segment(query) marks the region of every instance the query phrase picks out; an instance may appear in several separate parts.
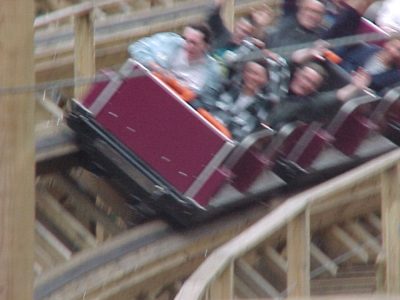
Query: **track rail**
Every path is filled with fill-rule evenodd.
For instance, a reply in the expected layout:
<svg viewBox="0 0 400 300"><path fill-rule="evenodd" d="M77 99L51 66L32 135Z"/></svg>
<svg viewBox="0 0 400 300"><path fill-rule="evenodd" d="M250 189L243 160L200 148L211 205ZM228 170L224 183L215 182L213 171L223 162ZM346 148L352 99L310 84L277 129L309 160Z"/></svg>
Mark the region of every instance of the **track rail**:
<svg viewBox="0 0 400 300"><path fill-rule="evenodd" d="M225 241L233 237L268 211L275 205L276 201L261 204L231 213L222 218L192 229L185 230L174 228L160 220L143 219L139 224L130 225L116 234L110 228L109 233L114 234L102 242L96 242L96 235L89 227L95 215L93 212L83 219L79 212L90 210L90 205L94 205L92 210L98 209L95 196L84 200L84 195L80 195L82 189L87 189L86 193L90 195L98 193L103 198L108 198L109 207L113 207L113 213L109 215L110 221L102 222L104 216L94 219L105 226L119 218L127 219L123 215L129 207L124 208L118 201L122 201L113 196L117 194L114 190L107 194L96 190L99 183L93 183L84 176L73 174L80 170L81 154L74 141L74 136L70 130L61 125L42 132L37 140L36 150L38 183L37 188L37 215L40 226L53 233L52 238L57 240L65 248L71 244L76 245L65 252L71 253L70 258L56 264L37 275L35 283L35 299L53 299L59 297L63 299L71 299L75 297L68 294L72 291L77 293L96 294L101 286L111 284L115 281L124 281L129 274L136 274L136 270L149 270L155 265L161 265L167 261L171 262L164 269L169 270L176 268L183 263L189 263L186 272L181 276L187 276L210 251ZM71 215L65 222L72 222L69 227L77 227L75 235L82 236L77 240L72 240L74 235L51 219L51 214ZM117 271L108 276L103 276L104 269L117 267L124 260L129 260L124 266L123 273ZM85 292L80 288L69 288L87 281L93 282L93 286L85 285ZM79 205L74 209L68 209L71 204ZM96 175L90 174L90 178L99 180ZM81 238L89 244L80 242ZM93 276L98 279L92 281ZM52 209L55 204L56 210Z"/></svg>
<svg viewBox="0 0 400 300"><path fill-rule="evenodd" d="M161 274L165 277L166 284L171 279L177 280L173 274L174 270L184 265L186 270L181 278L186 276L217 246L236 235L263 215L271 208L259 205L258 206L234 213L212 222L203 225L194 229L184 230L175 229L159 221L152 222L135 228L130 231L91 251L83 252L72 259L69 263L54 270L38 280L35 285L35 299L75 299L85 294L88 299L95 298L106 289L111 288L107 293L111 298L118 299L119 290L113 289L114 282L130 281L130 277L139 277L143 282L147 282L154 276ZM161 288L153 285L140 291L132 291L132 297L137 296L142 292L152 288ZM151 270L157 265L157 273ZM137 232L144 232L143 236ZM106 272L109 276L104 276Z"/></svg>
<svg viewBox="0 0 400 300"><path fill-rule="evenodd" d="M214 220L190 229L174 228L160 220L146 220L140 224L126 228L102 242L101 241L94 247L83 248L74 252L70 259L56 265L36 277L35 286L35 299L139 299L143 296L152 297L164 293L169 295L166 299L172 299L185 278L193 272L212 250L234 237L290 197L286 194L279 197L271 197L267 200L262 194L252 206L237 209L225 214ZM53 135L43 135L38 143L37 150L38 163L46 165L46 161L54 161L55 157L66 160L73 153L79 155L74 148L73 135L66 134L61 126ZM371 198L370 203L361 198L362 202L362 209L346 210L346 215L339 211L322 217L314 226L319 229L324 229L333 224L357 217L361 214L369 214L376 211L376 201ZM69 169L79 169L79 164L63 164L63 169L45 168L46 172L38 172L39 181L51 182L50 186L57 185L52 178L62 178ZM105 194L96 190L97 184L92 185L88 191L101 194L102 198L110 198L110 203L118 201L112 194ZM73 186L64 182L62 191L68 190L70 197L79 197ZM276 246L286 238L284 232L278 232L272 239ZM60 205L65 205L66 192L56 191L57 201ZM85 227L92 222L81 218L80 220ZM76 190L81 190L82 186L76 181ZM61 151L52 150L53 146L65 150ZM126 208L120 207L117 211L123 213ZM110 219L115 219L115 215L109 215ZM74 201L79 204L80 198ZM79 210L84 210L82 205ZM73 149L70 153L67 149ZM54 142L52 147L50 141ZM98 202L93 200L93 204Z"/></svg>
<svg viewBox="0 0 400 300"><path fill-rule="evenodd" d="M63 265L51 271L37 280L35 287L34 299L44 299L65 285L79 279L91 271L113 261L117 260L128 253L135 252L164 238L171 234L171 228L163 222L155 221L140 227L122 236L116 238L110 243L105 243L102 247L96 248L92 251L85 252L77 256L66 265Z"/></svg>

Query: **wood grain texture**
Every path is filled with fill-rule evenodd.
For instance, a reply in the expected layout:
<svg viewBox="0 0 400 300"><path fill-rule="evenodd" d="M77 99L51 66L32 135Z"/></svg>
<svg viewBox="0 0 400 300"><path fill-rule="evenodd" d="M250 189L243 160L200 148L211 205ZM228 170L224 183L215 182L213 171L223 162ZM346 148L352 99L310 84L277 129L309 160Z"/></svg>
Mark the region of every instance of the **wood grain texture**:
<svg viewBox="0 0 400 300"><path fill-rule="evenodd" d="M0 155L0 292L0 299L32 299L33 271L34 209L34 105L32 94L0 94L0 142L1 146ZM34 81L33 70L33 30L34 4L32 0L5 0L0 2L0 87L15 87L25 85L32 85Z"/></svg>

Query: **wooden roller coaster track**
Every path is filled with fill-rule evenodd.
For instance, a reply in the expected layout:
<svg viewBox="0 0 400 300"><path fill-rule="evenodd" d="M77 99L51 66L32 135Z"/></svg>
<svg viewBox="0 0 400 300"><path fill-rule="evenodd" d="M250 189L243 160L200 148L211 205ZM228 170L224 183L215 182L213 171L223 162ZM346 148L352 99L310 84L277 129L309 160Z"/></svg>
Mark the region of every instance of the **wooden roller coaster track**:
<svg viewBox="0 0 400 300"><path fill-rule="evenodd" d="M384 289L382 282L384 265L380 215L380 170L385 170L386 166L398 161L398 151L387 158L382 158L344 176L314 189L317 192L305 192L282 204L288 195L277 198L262 198L254 205L231 213L195 228L186 230L174 228L159 220L141 219L134 210L130 211L116 191L100 178L79 168L79 154L66 128L52 131L53 137L44 134L38 141L37 154L39 168L37 188L37 246L42 255L38 255L36 263L37 275L35 282L35 299L137 299L173 299L184 281L210 254L215 248L237 235L274 208L279 207L270 217L277 215L275 224L280 224L280 211L290 211L303 205L298 199L314 199L313 193L325 191L325 200L311 208L310 230L312 268L311 275L311 290L313 295L332 293L369 293ZM240 258L235 265L235 294L241 297L281 297L288 293L285 289L290 247L284 230L278 230L266 240ZM57 161L56 156L64 157L64 169L50 167L50 161ZM59 257L64 253L70 253L57 262L43 259L50 252ZM54 220L68 212L71 218L58 223ZM344 189L332 188L342 182L346 182ZM178 299L193 299L184 294ZM247 240L254 235L248 233L243 238ZM48 138L55 144L49 146ZM75 163L67 163L70 157ZM58 207L58 213L50 207Z"/></svg>
<svg viewBox="0 0 400 300"><path fill-rule="evenodd" d="M394 203L381 209L380 200L381 177L394 184L386 191L398 200L398 152L336 180L346 181L346 189L332 191L332 181L315 189L330 193L324 201L306 210L311 219L303 218L303 208L311 194L307 192L291 199L293 209L301 211L300 217L291 221L307 225L308 233L300 226L289 225L290 235L284 230L271 230L290 217L280 213L290 204L281 204L289 195L266 199L262 198L253 206L234 211L218 219L198 227L186 230L173 228L162 221L142 215L141 210L127 204L122 196L98 175L82 168L86 159L74 143L73 136L63 125L53 127L54 120L47 125L38 125L36 161L37 161L35 242L35 299L171 299L176 296L183 283L202 262L211 255L212 251L237 235L273 209L279 207L271 216L274 224L264 229L272 234L253 247L243 244L236 249L246 249L227 270L223 270L223 281L215 281L207 293L208 285L219 274L209 277L200 275L204 289L197 289L199 297L205 293L212 297L229 297L234 294L242 298L269 297L282 297L295 292L302 281L295 276L307 273L301 261L292 258L299 253L292 244L303 245L301 258L305 259L307 253L311 255L311 292L315 295L327 293L330 287L334 293L368 293L387 290L388 285L397 286L390 280L398 278L396 266L392 267L387 262L388 257L397 257L398 244L394 243L391 252L382 246L382 238L387 246L390 242L387 237L395 238L395 232L385 230L393 227L390 220L398 220L398 205ZM37 35L36 77L39 81L73 76L72 34L71 25L65 24L65 42L53 38L62 31L47 28ZM125 60L127 43L136 38L162 29L167 30L179 27L196 17L198 13L181 10L185 16L172 15L149 29L141 30L134 26L112 38L113 31L98 37L96 53L98 67L115 65ZM198 281L188 281L177 297L181 299L194 299L193 289L186 290L186 285L197 287ZM212 269L232 258L220 256L221 250L211 256L216 262ZM39 45L51 42L57 43L57 52L48 51ZM291 237L304 234L309 242L309 250L302 242ZM131 17L128 8L123 14L132 22L141 18L136 15ZM248 234L239 241L250 241L253 235ZM355 181L359 173L363 174L364 181ZM75 10L64 18L78 15Z"/></svg>

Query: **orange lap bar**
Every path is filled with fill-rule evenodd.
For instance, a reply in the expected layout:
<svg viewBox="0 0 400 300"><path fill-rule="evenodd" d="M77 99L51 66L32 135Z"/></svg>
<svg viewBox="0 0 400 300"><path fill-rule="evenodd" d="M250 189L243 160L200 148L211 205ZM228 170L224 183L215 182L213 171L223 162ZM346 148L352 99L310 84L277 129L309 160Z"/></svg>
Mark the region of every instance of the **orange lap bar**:
<svg viewBox="0 0 400 300"><path fill-rule="evenodd" d="M153 72L153 75L162 81L177 93L184 101L189 102L193 100L195 98L196 94L190 89L181 85L176 79L170 76L161 73L155 72Z"/></svg>
<svg viewBox="0 0 400 300"><path fill-rule="evenodd" d="M184 101L189 102L195 99L196 94L190 89L183 86L174 78L170 76L157 72L153 72L153 75L162 81L166 84L178 94ZM228 138L232 138L231 132L222 124L212 116L209 112L202 108L200 108L196 111L204 118L223 134Z"/></svg>
<svg viewBox="0 0 400 300"><path fill-rule="evenodd" d="M335 64L340 64L342 62L342 58L332 51L331 50L327 50L326 52L325 50L324 56L327 60Z"/></svg>
<svg viewBox="0 0 400 300"><path fill-rule="evenodd" d="M217 120L216 120L214 116L212 116L209 112L202 108L199 108L198 111L199 114L203 117L216 128L223 134L227 137L231 139L232 137L231 132L222 124Z"/></svg>

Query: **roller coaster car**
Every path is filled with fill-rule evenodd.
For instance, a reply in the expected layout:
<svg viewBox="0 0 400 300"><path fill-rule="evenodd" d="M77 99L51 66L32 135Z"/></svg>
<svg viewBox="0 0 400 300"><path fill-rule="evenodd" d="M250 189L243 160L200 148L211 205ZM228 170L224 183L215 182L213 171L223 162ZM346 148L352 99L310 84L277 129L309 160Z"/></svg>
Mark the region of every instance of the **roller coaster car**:
<svg viewBox="0 0 400 300"><path fill-rule="evenodd" d="M96 165L128 195L133 202L139 201L152 208L175 219L181 223L189 223L207 214L210 209L213 197L225 185L235 185L241 190L250 184L249 166L261 170L268 165L268 160L258 155L254 149L260 147L268 141L273 132L267 130L249 136L239 144L224 135L177 95L172 89L142 66L130 59L118 73L107 73L109 80L94 84L82 103L74 102L71 113L67 119L70 126L77 134L81 148L89 155Z"/></svg>
<svg viewBox="0 0 400 300"><path fill-rule="evenodd" d="M368 131L373 129L364 117L367 109L352 105L349 113L338 116L329 130L323 128L319 125L299 123L286 125L277 133L267 129L251 134L240 142L231 140L181 98L173 89L135 61L129 59L119 72L106 74L108 80L94 84L81 103L75 101L67 120L70 127L75 130L81 149L90 156L90 161L124 193L132 204L139 204L152 209L174 221L184 225L191 224L211 216L221 211L257 198L260 195L286 185L287 175L293 173L295 178L310 172L314 169L315 161L333 145L348 156L353 155L360 144L366 137ZM346 139L346 133L353 131L358 138ZM370 99L358 100L359 104L369 104ZM279 167L281 161L286 162L291 168Z"/></svg>
<svg viewBox="0 0 400 300"><path fill-rule="evenodd" d="M372 114L371 118L381 129L382 134L392 141L392 142L400 146L400 85L387 91L381 101Z"/></svg>

